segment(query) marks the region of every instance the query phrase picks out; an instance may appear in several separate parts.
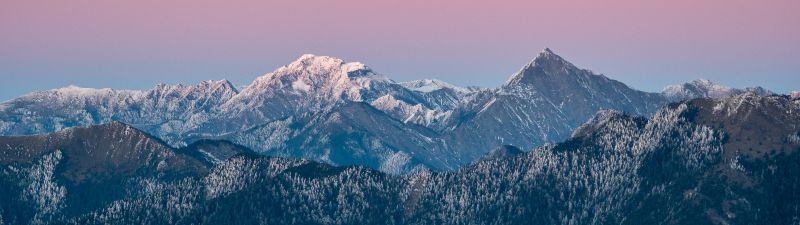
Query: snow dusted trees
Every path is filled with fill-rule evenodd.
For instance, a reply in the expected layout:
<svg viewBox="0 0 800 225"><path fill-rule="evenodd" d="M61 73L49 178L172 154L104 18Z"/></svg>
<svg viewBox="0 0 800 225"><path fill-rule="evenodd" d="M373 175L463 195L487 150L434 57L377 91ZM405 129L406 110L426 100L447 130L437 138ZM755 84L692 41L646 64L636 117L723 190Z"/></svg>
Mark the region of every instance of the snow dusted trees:
<svg viewBox="0 0 800 225"><path fill-rule="evenodd" d="M789 138L798 131L776 126L761 127L752 121L765 106L750 102L739 108L740 112L719 111L719 115L707 117L717 104L698 102L684 102L664 108L648 119L613 111L602 111L574 132L570 140L508 157L486 158L454 172L440 172L417 169L406 175L393 175L363 167L337 167L310 161L247 155L238 155L216 164L206 173L177 178L164 175L132 178L125 181L127 185L123 196L87 213L69 213L64 200L82 189L60 185L57 172L64 153L59 151L44 154L29 165L5 165L0 168L0 218L10 224L47 223L90 224L124 223L129 224L219 224L224 223L265 224L606 224L650 224L661 223L684 224L791 224L797 222L800 188L800 145ZM731 140L761 137L735 130L744 124L754 129L781 133L772 139L780 143L782 150L754 148L753 152L770 150L774 152L757 155L729 145ZM782 121L791 129L799 120ZM780 114L769 118L779 118L797 116ZM793 108L780 112L795 112Z"/></svg>

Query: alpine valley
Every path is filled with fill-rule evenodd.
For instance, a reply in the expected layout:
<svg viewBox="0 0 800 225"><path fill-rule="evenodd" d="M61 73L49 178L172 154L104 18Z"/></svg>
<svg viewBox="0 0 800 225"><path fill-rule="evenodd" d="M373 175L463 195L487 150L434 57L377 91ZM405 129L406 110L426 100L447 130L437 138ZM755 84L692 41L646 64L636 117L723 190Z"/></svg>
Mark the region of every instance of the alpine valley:
<svg viewBox="0 0 800 225"><path fill-rule="evenodd" d="M573 224L800 224L800 94L781 95L759 87L736 89L701 80L665 87L662 93L643 92L590 70L579 68L547 48L497 88L459 87L437 79L397 82L363 64L325 56L306 55L239 88L225 80L204 82L191 86L161 84L150 90L91 89L72 86L27 94L0 104L0 224Z"/></svg>

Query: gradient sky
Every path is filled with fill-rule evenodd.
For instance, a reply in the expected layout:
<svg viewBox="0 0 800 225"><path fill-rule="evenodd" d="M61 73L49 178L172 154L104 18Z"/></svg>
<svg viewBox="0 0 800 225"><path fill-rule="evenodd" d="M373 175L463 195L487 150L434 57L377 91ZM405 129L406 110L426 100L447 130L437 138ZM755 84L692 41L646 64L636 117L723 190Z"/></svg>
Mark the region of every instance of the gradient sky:
<svg viewBox="0 0 800 225"><path fill-rule="evenodd" d="M704 77L734 87L759 85L779 92L800 89L800 0L672 0L460 1L411 0L393 1L316 0L294 1L202 1L139 0L133 1L41 0L1 0L0 8L0 102L32 91L71 85L125 89L147 89L158 83L178 83L191 84L210 79L228 79L237 84L247 84L256 77L292 61L304 53L335 56L350 61L360 61L398 81L426 78L437 78L460 85L495 86L503 82L544 48L548 47L580 67L604 74L641 90L660 91L663 86Z"/></svg>

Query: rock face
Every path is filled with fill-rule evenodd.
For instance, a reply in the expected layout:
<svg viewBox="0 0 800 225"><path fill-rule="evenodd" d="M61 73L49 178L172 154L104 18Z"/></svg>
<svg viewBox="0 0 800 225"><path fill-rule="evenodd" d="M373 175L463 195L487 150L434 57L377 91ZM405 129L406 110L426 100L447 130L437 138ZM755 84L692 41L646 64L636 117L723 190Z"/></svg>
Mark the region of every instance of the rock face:
<svg viewBox="0 0 800 225"><path fill-rule="evenodd" d="M183 152L199 148L172 149L133 129L120 124L82 129L71 129L47 136L1 138L3 157L0 173L0 216L8 224L51 223L82 224L217 224L226 222L280 224L520 224L538 221L548 224L792 224L798 222L800 179L800 102L787 96L763 96L747 93L721 99L704 98L667 105L647 118L611 110L600 111L582 125L564 142L523 153L510 146L499 147L487 158L453 172L433 172L422 169L403 176L389 175L364 167L335 167L310 161L257 156L252 154L235 154L208 167ZM125 173L128 160L144 165L165 161L170 163L138 169L138 176L124 176L123 195L81 195L81 186L75 186L69 174L102 173ZM228 152L231 144L203 142L196 144L207 153ZM92 153L97 160L80 161L93 166L75 166L69 161L83 151ZM100 178L97 185L115 181ZM79 196L82 202L67 200ZM102 196L111 196L102 200L93 200ZM126 131L138 138L128 138Z"/></svg>

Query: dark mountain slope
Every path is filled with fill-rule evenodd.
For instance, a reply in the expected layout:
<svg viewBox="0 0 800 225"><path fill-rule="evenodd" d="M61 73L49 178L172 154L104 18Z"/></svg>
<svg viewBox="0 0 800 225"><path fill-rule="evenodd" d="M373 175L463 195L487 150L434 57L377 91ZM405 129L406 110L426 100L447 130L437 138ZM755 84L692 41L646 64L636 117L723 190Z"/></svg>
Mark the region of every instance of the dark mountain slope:
<svg viewBox="0 0 800 225"><path fill-rule="evenodd" d="M7 205L3 203L3 211L8 212L24 211L35 220L58 214L63 215L75 215L89 212L125 195L126 190L138 185L132 181L139 178L155 178L167 180L179 179L189 176L200 176L206 173L207 169L200 161L176 151L157 139L125 124L115 122L86 128L73 128L47 135L33 136L0 137L0 162L2 179L15 185L6 187L8 192L2 193L3 197L12 199L20 196L35 204Z"/></svg>

